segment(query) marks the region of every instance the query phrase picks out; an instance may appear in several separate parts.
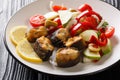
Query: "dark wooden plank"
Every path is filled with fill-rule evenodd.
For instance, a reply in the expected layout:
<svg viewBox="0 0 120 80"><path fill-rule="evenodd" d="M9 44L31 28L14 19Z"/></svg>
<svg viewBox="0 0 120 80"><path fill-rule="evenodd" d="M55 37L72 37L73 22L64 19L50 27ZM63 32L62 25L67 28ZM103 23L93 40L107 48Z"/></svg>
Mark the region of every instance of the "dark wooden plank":
<svg viewBox="0 0 120 80"><path fill-rule="evenodd" d="M11 54L10 56L6 49L3 42L4 30L6 25L8 21L11 17L13 15L20 9L26 5L27 5L32 2L36 0L0 0L0 28L1 26L0 31L0 42L1 40L0 45L0 51L1 55L0 56L0 80L3 80L1 79L6 80L33 80L38 78L34 77L38 75L37 72L31 70L27 68L20 64L11 57Z"/></svg>

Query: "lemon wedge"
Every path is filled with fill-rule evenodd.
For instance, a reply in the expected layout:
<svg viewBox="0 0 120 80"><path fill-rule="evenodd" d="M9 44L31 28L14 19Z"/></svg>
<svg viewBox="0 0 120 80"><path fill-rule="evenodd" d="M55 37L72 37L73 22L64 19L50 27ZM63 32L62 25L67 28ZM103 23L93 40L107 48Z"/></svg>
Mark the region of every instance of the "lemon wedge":
<svg viewBox="0 0 120 80"><path fill-rule="evenodd" d="M24 37L25 39L25 34L27 31L27 26L16 26L12 28L10 32L10 36L11 40L13 43L13 44L17 45Z"/></svg>
<svg viewBox="0 0 120 80"><path fill-rule="evenodd" d="M20 56L21 57L25 60L31 62L41 63L42 62L42 58L41 60L35 52L31 45L25 37L24 39L20 41L16 47L16 50L17 52Z"/></svg>

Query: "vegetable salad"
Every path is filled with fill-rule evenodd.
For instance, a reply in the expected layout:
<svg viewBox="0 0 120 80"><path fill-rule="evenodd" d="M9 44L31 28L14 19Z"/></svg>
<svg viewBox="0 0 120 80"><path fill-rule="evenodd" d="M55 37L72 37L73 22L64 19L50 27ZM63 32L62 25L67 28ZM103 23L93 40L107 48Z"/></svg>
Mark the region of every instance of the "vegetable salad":
<svg viewBox="0 0 120 80"><path fill-rule="evenodd" d="M114 27L109 25L109 23L105 20L103 18L98 12L94 11L94 9L88 4L84 4L75 9L71 8L68 8L63 5L52 5L52 2L50 5L50 9L51 11L43 15L40 14L34 15L31 17L30 16L29 23L31 24L32 28L26 33L26 37L30 44L33 44L33 46L32 46L34 50L41 60L42 58L43 62L45 61L50 61L51 64L55 63L56 66L63 67L70 67L75 65L79 63L80 62L86 63L87 62L98 62L102 57L103 56L111 52L112 48L110 38L114 35L115 29Z"/></svg>

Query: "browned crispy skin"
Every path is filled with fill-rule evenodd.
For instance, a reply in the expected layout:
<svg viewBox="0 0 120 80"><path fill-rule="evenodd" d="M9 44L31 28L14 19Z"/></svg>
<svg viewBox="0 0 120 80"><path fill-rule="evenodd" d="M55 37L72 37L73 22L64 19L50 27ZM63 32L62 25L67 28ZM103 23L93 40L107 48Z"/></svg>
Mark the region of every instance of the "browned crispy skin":
<svg viewBox="0 0 120 80"><path fill-rule="evenodd" d="M59 47L64 46L65 41L69 38L69 33L67 29L65 28L61 28L59 29L52 34L51 40L54 46Z"/></svg>
<svg viewBox="0 0 120 80"><path fill-rule="evenodd" d="M32 43L36 41L36 39L42 36L46 36L48 34L47 31L46 27L42 26L38 27L40 28L34 28L30 29L26 36L28 40L28 41Z"/></svg>
<svg viewBox="0 0 120 80"><path fill-rule="evenodd" d="M34 50L37 54L43 61L47 61L52 54L52 53L54 49L54 48L51 43L51 41L47 38L43 36L39 38L38 38L34 44L33 49L34 47Z"/></svg>
<svg viewBox="0 0 120 80"><path fill-rule="evenodd" d="M75 36L70 38L66 41L65 46L68 47L74 47L78 49L79 50L81 50L85 48L86 46L86 45L81 36Z"/></svg>
<svg viewBox="0 0 120 80"><path fill-rule="evenodd" d="M58 49L58 50L56 54L56 62L59 67L70 67L76 65L78 62L79 64L80 58L80 54L79 50L78 50L74 48L62 48Z"/></svg>

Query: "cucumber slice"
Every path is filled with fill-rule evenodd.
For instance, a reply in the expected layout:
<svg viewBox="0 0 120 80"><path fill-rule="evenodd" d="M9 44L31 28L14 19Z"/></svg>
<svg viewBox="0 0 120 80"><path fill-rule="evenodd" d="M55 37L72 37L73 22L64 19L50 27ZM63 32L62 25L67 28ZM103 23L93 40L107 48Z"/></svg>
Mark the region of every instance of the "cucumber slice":
<svg viewBox="0 0 120 80"><path fill-rule="evenodd" d="M90 51L88 48L84 51L84 55L89 58L92 59L99 60L101 57L99 53L100 52L94 52Z"/></svg>
<svg viewBox="0 0 120 80"><path fill-rule="evenodd" d="M87 30L83 32L79 35L83 38L84 41L89 41L92 35L96 37L97 39L98 37L98 36L95 30Z"/></svg>
<svg viewBox="0 0 120 80"><path fill-rule="evenodd" d="M56 12L49 12L47 13L43 16L47 19L50 19L51 20L57 17L58 15L58 13Z"/></svg>
<svg viewBox="0 0 120 80"><path fill-rule="evenodd" d="M61 10L63 11L58 11L58 15L59 14L62 25L65 27L72 17L72 12L71 12L67 10Z"/></svg>
<svg viewBox="0 0 120 80"><path fill-rule="evenodd" d="M111 42L109 38L107 44L108 45L101 47L101 49L103 53L103 55L105 55L111 52L112 48Z"/></svg>
<svg viewBox="0 0 120 80"><path fill-rule="evenodd" d="M93 62L93 59L91 59L85 56L84 58L83 56L83 63L86 63Z"/></svg>
<svg viewBox="0 0 120 80"><path fill-rule="evenodd" d="M90 62L94 63L100 60L92 59L89 58L85 56L83 58L83 63L92 63Z"/></svg>

